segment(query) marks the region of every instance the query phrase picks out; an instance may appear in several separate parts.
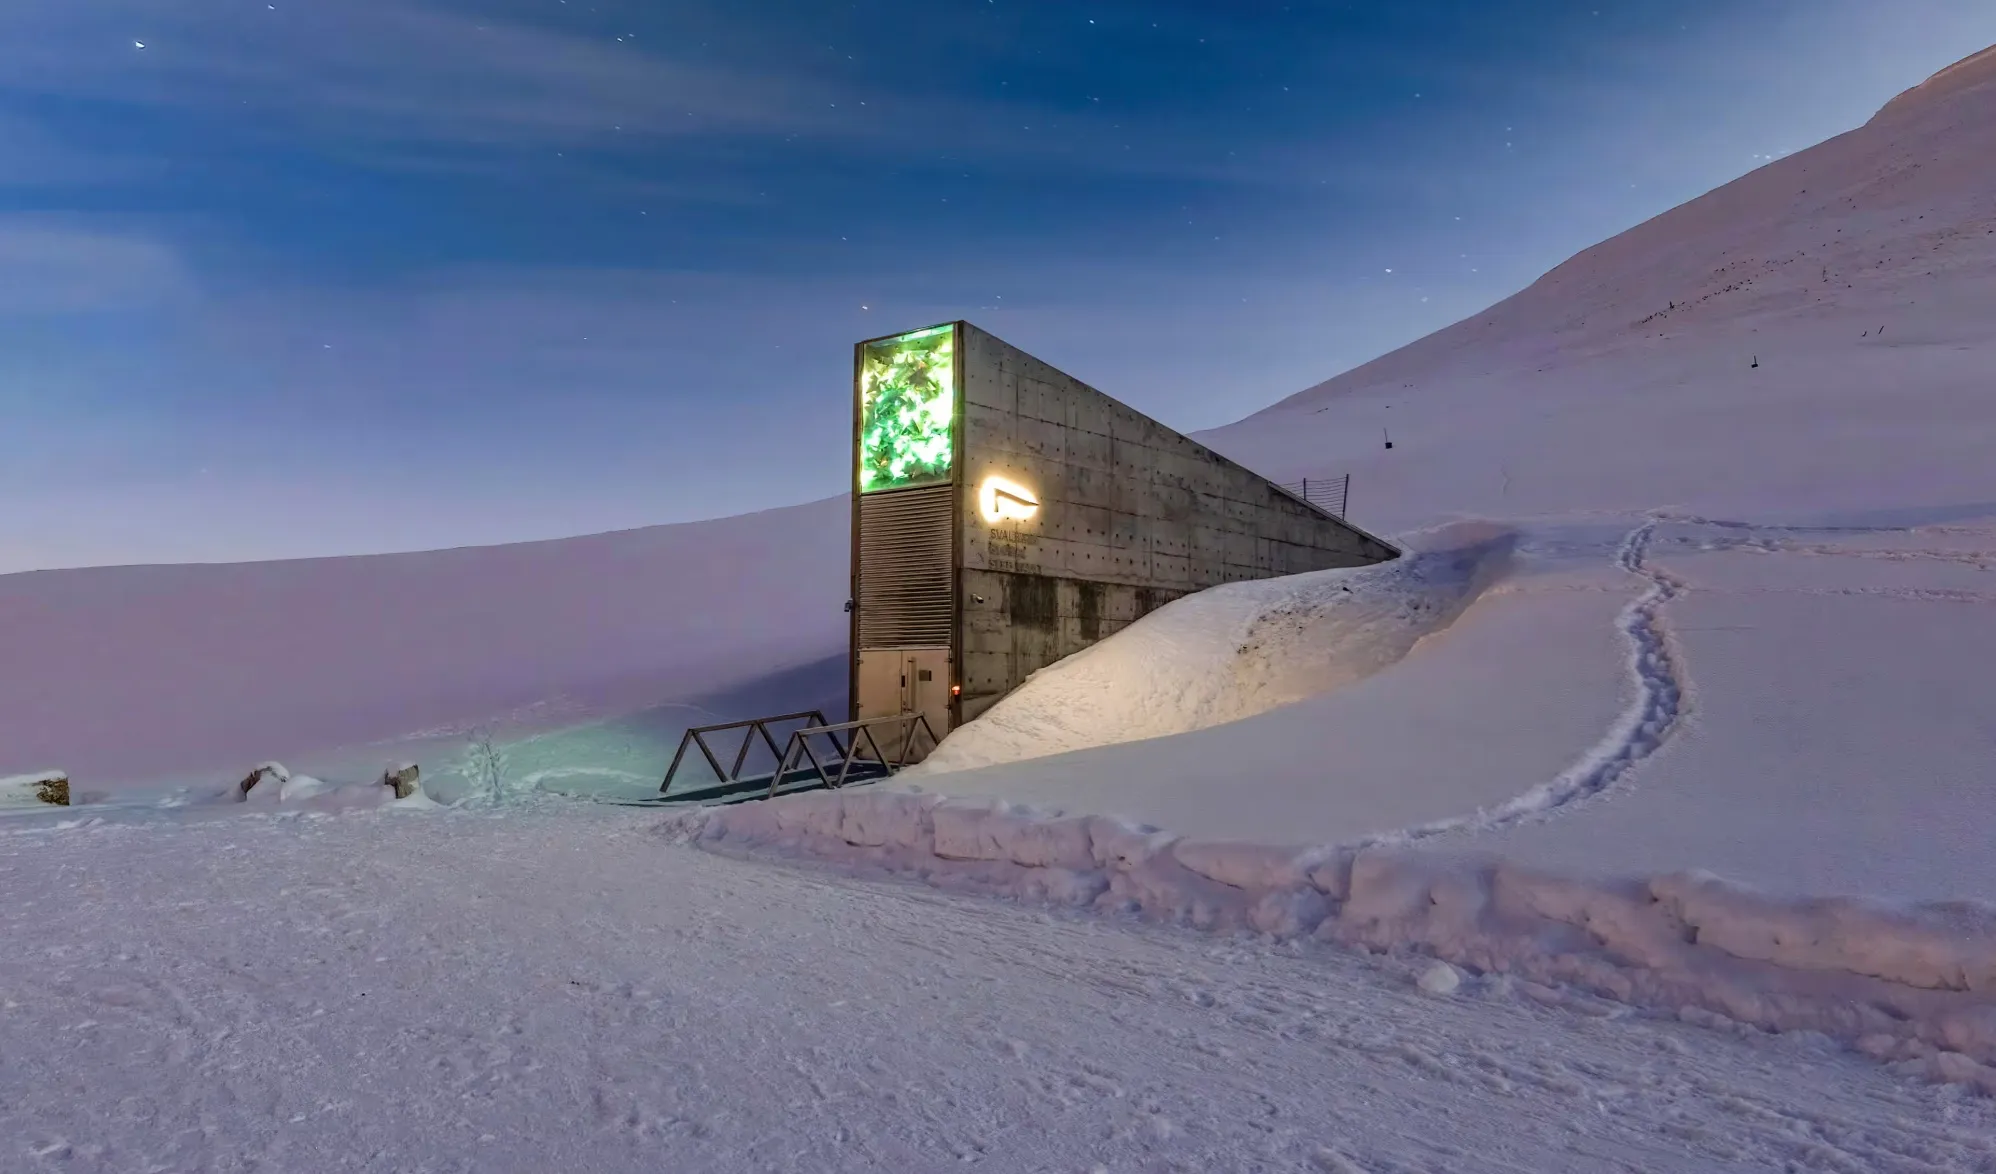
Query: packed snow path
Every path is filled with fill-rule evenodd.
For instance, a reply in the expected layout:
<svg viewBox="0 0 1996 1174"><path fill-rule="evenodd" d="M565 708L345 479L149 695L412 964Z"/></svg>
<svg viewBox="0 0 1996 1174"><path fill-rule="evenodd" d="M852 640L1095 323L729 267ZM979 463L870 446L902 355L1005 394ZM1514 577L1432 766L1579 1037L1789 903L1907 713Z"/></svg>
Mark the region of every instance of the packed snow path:
<svg viewBox="0 0 1996 1174"><path fill-rule="evenodd" d="M726 859L664 843L642 815L573 809L493 816L402 812L10 828L0 835L0 1056L0 1168L23 1170L839 1171L975 1168L997 1171L1948 1171L1996 1171L1996 1103L1962 1088L1918 1083L1808 1036L1743 1038L1524 985L1471 979L1452 997L1421 992L1418 961L1212 936Z"/></svg>
<svg viewBox="0 0 1996 1174"><path fill-rule="evenodd" d="M1648 556L1659 523L1653 519L1630 531L1616 550L1615 563L1621 570L1648 582L1648 587L1618 614L1615 626L1628 643L1632 700L1600 743L1555 779L1534 786L1513 799L1475 812L1369 838L1376 841L1413 841L1461 831L1489 831L1561 813L1564 809L1605 792L1643 761L1658 751L1680 722L1685 706L1685 682L1681 659L1663 621L1663 608L1685 588L1675 576L1653 565Z"/></svg>

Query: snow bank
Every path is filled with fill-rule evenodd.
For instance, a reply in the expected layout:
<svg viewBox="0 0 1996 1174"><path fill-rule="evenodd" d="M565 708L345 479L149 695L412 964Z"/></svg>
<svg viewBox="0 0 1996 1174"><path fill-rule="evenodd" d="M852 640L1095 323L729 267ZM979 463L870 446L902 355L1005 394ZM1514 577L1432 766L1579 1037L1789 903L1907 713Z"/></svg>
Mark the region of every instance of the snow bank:
<svg viewBox="0 0 1996 1174"><path fill-rule="evenodd" d="M1223 585L1172 602L1101 642L1040 671L982 715L949 735L937 751L911 772L915 776L970 769L1093 747L1188 732L1246 718L1360 680L1400 660L1422 637L1444 628L1509 567L1515 532L1483 522L1460 522L1410 536L1403 558L1374 566Z"/></svg>
<svg viewBox="0 0 1996 1174"><path fill-rule="evenodd" d="M1188 839L1114 819L892 790L817 793L674 815L661 828L669 836L720 853L801 856L866 872L915 878L940 887L1143 916L1212 931L1245 931L1383 950L1414 949L1470 970L1572 987L1704 1023L1821 1032L1930 1076L1996 1089L1996 910L1966 902L1897 907L1850 899L1781 900L1699 872L1592 882L1521 868L1506 861L1419 853L1402 848L1286 847Z"/></svg>

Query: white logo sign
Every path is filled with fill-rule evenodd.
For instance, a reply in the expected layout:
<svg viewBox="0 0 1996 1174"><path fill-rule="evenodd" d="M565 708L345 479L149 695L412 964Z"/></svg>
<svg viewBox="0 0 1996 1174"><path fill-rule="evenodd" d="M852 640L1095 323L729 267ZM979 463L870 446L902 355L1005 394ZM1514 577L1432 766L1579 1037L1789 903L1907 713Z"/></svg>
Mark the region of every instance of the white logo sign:
<svg viewBox="0 0 1996 1174"><path fill-rule="evenodd" d="M992 476L984 481L979 492L981 514L987 522L1021 521L1032 518L1039 509L1038 499L1029 489L1000 477Z"/></svg>

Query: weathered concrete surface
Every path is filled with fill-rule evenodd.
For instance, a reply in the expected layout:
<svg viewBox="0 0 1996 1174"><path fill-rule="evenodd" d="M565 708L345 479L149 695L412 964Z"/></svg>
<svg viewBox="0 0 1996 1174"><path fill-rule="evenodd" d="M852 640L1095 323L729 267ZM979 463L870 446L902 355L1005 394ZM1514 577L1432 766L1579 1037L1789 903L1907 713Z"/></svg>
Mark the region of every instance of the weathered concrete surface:
<svg viewBox="0 0 1996 1174"><path fill-rule="evenodd" d="M1177 596L1223 583L1385 561L1398 553L1391 546L1298 501L1264 478L967 323L963 328L963 457L958 477L962 521L959 576L961 717L968 721L1038 669L1097 641ZM1023 487L1040 502L1031 518L988 522L978 509L979 488L994 474Z"/></svg>

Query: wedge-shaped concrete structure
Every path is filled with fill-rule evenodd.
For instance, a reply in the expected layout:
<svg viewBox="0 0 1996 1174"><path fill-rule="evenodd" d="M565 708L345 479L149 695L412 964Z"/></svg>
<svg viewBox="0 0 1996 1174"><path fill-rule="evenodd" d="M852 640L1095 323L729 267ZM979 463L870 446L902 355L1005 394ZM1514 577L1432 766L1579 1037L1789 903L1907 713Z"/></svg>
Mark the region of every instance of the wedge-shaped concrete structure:
<svg viewBox="0 0 1996 1174"><path fill-rule="evenodd" d="M956 322L858 344L855 355L852 688L855 719L920 711L938 735L976 716L1040 668L1087 647L1174 598L1222 583L1382 562L1399 554L1392 546L967 322Z"/></svg>

